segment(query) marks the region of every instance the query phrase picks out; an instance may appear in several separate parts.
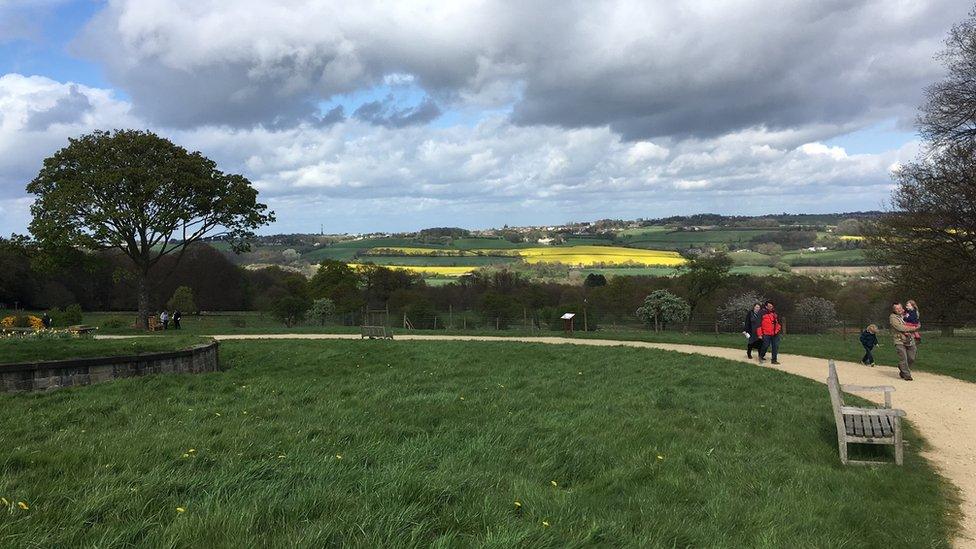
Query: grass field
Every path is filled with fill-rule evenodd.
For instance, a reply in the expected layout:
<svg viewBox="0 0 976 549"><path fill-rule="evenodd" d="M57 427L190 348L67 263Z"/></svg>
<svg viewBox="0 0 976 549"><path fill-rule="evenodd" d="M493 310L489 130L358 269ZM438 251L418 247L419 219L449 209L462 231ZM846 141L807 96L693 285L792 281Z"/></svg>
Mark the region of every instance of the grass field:
<svg viewBox="0 0 976 549"><path fill-rule="evenodd" d="M50 339L39 341L31 339L11 338L0 339L0 364L7 363L26 362L72 358L81 358L135 354L183 349L206 342L204 338L183 335L153 338L137 338L126 340L96 340L92 338Z"/></svg>
<svg viewBox="0 0 976 549"><path fill-rule="evenodd" d="M646 248L654 248L673 249L714 244L740 245L746 246L754 237L773 232L767 229L751 229L731 230L727 229L696 231L663 231L656 228L642 232L631 232L623 235L622 241L625 245Z"/></svg>
<svg viewBox="0 0 976 549"><path fill-rule="evenodd" d="M795 266L847 266L872 265L871 261L866 257L863 250L859 249L852 249L850 250L830 250L818 252L813 252L797 251L784 253L782 259L789 264Z"/></svg>
<svg viewBox="0 0 976 549"><path fill-rule="evenodd" d="M5 445L0 468L0 496L9 502L0 515L0 537L8 547L123 546L205 547L320 546L669 547L947 547L956 511L946 483L918 454L924 444L910 428L904 468L845 468L839 464L832 416L825 388L812 381L728 361L638 349L576 348L507 343L345 341L267 342L223 342L223 372L136 378L49 393L0 396L0 417Z"/></svg>

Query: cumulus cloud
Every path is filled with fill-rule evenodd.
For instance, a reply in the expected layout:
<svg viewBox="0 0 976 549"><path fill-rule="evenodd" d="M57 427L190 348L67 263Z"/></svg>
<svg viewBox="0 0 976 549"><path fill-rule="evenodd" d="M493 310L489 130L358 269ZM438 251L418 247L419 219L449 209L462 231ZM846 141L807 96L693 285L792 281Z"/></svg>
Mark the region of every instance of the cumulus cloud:
<svg viewBox="0 0 976 549"><path fill-rule="evenodd" d="M45 77L7 74L0 76L0 199L23 197L25 184L39 171L41 160L67 144L67 138L97 128L101 129L126 126L140 127L142 123L129 115L130 104L117 100L110 90L93 88L71 83L62 83Z"/></svg>
<svg viewBox="0 0 976 549"><path fill-rule="evenodd" d="M179 128L211 123L246 127L256 124L297 125L315 117L317 101L379 85L417 85L444 107L511 105L513 121L523 125L552 125L568 128L608 126L627 140L671 138L711 138L752 128L779 133L817 127L828 136L881 119L911 116L924 86L938 77L940 67L932 59L949 24L964 17L969 6L959 0L836 0L771 4L758 0L732 3L623 0L512 3L499 0L424 1L411 3L241 0L112 0L90 24L75 49L103 64L112 80L132 96L135 110L151 122Z"/></svg>
<svg viewBox="0 0 976 549"><path fill-rule="evenodd" d="M244 128L211 125L192 128L156 128L159 133L192 150L199 150L217 161L224 171L243 173L257 185L262 199L278 210L280 222L271 230L300 231L324 223L332 230L408 230L424 225L498 226L504 223L545 223L606 217L645 217L710 210L744 213L878 208L890 191L890 167L914 158L917 143L877 154L848 154L843 148L812 141L790 146L799 136L754 128L709 139L630 142L609 126L568 129L554 125L523 126L497 115L472 126L379 125L353 117L340 117L328 124L306 122L290 127L257 126ZM131 114L132 106L109 91L37 77L7 74L0 82L0 233L25 230L29 200L23 187L38 170L42 159L66 144L67 138L96 128L149 127L148 122ZM91 107L78 118L31 128L31 118L81 94Z"/></svg>

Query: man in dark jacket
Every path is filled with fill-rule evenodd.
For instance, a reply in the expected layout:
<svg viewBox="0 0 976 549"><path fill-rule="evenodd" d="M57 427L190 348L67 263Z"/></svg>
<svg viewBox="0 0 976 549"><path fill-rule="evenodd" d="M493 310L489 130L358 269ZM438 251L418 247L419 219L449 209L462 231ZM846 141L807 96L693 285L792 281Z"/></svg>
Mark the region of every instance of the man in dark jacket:
<svg viewBox="0 0 976 549"><path fill-rule="evenodd" d="M747 314L745 320L743 328L743 333L747 338L747 357L751 360L753 350L760 351L763 342L759 334L762 316L762 304L757 302Z"/></svg>
<svg viewBox="0 0 976 549"><path fill-rule="evenodd" d="M782 327L774 306L773 301L766 301L765 312L762 317L759 334L764 342L759 354L759 363L763 364L768 351L772 348L772 364L778 365L778 350L781 337Z"/></svg>

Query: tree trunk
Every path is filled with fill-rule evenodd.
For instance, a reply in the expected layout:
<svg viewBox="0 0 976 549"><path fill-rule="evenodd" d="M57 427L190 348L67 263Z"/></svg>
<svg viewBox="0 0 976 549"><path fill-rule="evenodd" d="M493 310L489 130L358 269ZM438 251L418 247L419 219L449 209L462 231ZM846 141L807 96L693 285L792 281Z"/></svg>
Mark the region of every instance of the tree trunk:
<svg viewBox="0 0 976 549"><path fill-rule="evenodd" d="M149 318L150 314L149 295L149 282L147 273L140 273L138 277L138 309L139 325L145 330L149 330Z"/></svg>

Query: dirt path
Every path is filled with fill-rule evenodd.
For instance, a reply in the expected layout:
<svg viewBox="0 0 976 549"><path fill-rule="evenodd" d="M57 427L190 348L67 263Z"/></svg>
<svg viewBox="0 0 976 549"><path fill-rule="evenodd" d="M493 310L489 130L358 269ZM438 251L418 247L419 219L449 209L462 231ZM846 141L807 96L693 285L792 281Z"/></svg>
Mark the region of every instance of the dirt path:
<svg viewBox="0 0 976 549"><path fill-rule="evenodd" d="M843 383L862 385L894 385L893 405L906 411L909 419L930 442L930 449L923 453L924 457L936 464L944 475L960 489L962 517L960 537L953 543L957 547L976 547L976 385L948 377L920 372L914 374L915 381L910 383L899 380L896 368L882 366L870 368L856 363L837 361L838 374ZM628 341L550 337L514 337L401 335L395 341L414 340L518 341L534 343L651 348L710 356L742 362L755 363L746 359L742 350L717 347ZM781 365L769 367L822 382L826 382L827 370L825 359L785 354L780 354ZM271 335L230 335L213 337L222 339L361 339L357 334L275 334ZM881 395L866 394L861 396L877 401Z"/></svg>

